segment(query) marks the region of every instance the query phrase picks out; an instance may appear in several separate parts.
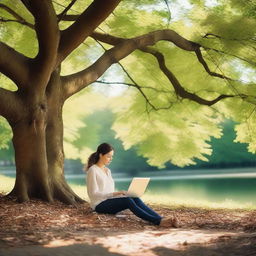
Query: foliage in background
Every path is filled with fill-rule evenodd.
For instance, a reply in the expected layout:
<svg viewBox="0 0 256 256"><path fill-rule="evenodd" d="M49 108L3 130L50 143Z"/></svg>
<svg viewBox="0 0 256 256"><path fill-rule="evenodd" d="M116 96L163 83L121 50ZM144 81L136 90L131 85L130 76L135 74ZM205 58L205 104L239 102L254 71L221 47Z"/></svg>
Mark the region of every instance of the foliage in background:
<svg viewBox="0 0 256 256"><path fill-rule="evenodd" d="M111 170L114 172L120 172L129 174L133 176L141 172L156 170L155 166L151 166L147 163L147 159L138 155L135 147L125 150L122 144L122 141L116 138L116 134L112 127L115 120L115 115L109 109L102 109L101 111L93 112L82 117L81 115L78 123L77 117L64 116L69 120L65 125L66 135L65 140L66 156L65 167L66 171L72 172L80 174L83 172L83 165L87 160L88 156L96 149L97 145L103 142L107 142L114 146L115 152L113 160L111 164ZM256 162L256 156L248 152L245 143L235 143L234 140L236 136L234 129L235 124L231 120L227 120L222 124L223 132L223 136L219 139L212 138L210 144L213 150L212 156L208 156L209 160L208 162L202 161L197 161L195 166L190 166L185 168L194 168L198 169L203 168L218 168L241 167L255 166ZM0 150L0 160L9 161L13 161L14 157L13 149L9 141L9 148ZM163 169L173 170L179 168L176 166L169 163ZM76 111L72 109L72 114ZM75 128L78 130L74 132ZM78 111L77 113L82 113Z"/></svg>
<svg viewBox="0 0 256 256"><path fill-rule="evenodd" d="M86 91L74 96L66 103L64 111L65 133L64 145L67 158L75 159L80 158L84 162L88 155L93 152L97 144L113 135L121 141L125 149L144 157L150 165L161 167L168 166L170 162L175 165L181 167L198 163L204 161L219 162L218 153L209 158L215 148L214 144L222 135L222 122L227 119L235 121L236 142L247 143L249 152L256 153L256 139L255 92L256 86L255 67L256 51L255 53L256 10L254 1L222 0L210 1L198 0L182 1L170 1L146 0L142 1L124 0L114 12L100 27L98 31L112 34L124 38L137 36L155 30L170 28L186 38L199 43L205 47L203 54L211 70L218 73L223 74L236 80L221 79L208 75L192 52L184 51L169 42L160 42L155 45L154 49L161 51L165 57L166 64L188 91L210 100L221 94L236 94L241 96L219 102L212 107L204 106L188 100L177 97L169 81L161 72L155 59L151 55L137 50L121 61L110 69L100 78L101 82L106 82L111 84L100 85L94 82ZM31 57L37 53L37 47L34 31L14 23L9 23L5 26L0 26L1 39L19 51ZM109 48L107 44L99 44L94 40L90 38L73 52L65 61L62 66L62 74L66 75L90 65L105 51L102 47ZM11 136L10 130L7 124L0 119L1 138L0 147L6 147ZM105 119L103 112L97 116L89 116L96 111L101 111L107 108L112 110L114 114L111 118L113 132L109 129L110 123L103 127ZM71 15L79 13L90 1L77 1L70 11ZM15 9L19 7L29 22L30 17L17 1L2 1ZM1 86L15 90L16 86L3 76L0 77ZM152 105L148 104L140 92L133 87L124 85L132 82L138 84ZM59 1L54 1L55 8L59 13L70 1ZM8 18L8 13L1 9L0 14ZM121 142L116 144L117 152L121 150ZM166 1L171 11L171 21L169 12L166 6ZM244 94L253 96L244 99ZM216 147L217 152L222 152L220 148ZM114 82L124 83L120 86ZM119 95L113 97L117 90ZM152 109L153 104L157 110Z"/></svg>
<svg viewBox="0 0 256 256"><path fill-rule="evenodd" d="M0 116L0 149L7 149L8 147L8 143L9 145L11 135L11 131L9 127L7 122Z"/></svg>

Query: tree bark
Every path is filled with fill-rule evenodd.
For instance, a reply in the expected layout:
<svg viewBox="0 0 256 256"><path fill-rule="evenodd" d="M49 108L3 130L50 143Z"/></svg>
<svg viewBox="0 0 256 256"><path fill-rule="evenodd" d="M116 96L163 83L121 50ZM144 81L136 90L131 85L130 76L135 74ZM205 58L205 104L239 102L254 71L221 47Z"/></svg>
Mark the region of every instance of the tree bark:
<svg viewBox="0 0 256 256"><path fill-rule="evenodd" d="M29 100L29 104L24 104L22 119L16 122L10 122L13 133L13 144L15 151L16 173L16 180L14 188L11 194L17 196L19 202L23 202L29 200L30 197L41 197L45 200L52 201L47 172L48 163L47 165L46 147L45 142L46 112L44 104Z"/></svg>
<svg viewBox="0 0 256 256"><path fill-rule="evenodd" d="M64 161L63 138L63 118L62 120L63 105L65 100L63 96L62 86L63 87L60 77L60 68L53 73L50 81L47 87L47 92L48 112L48 116L46 130L46 147L47 153L48 171L51 185L52 189L53 197L61 201L69 204L73 204L77 202L82 202L83 200L74 193L71 189L66 182L64 175Z"/></svg>
<svg viewBox="0 0 256 256"><path fill-rule="evenodd" d="M21 203L35 197L51 202L56 199L69 204L73 204L83 201L71 189L65 181L64 170L63 131L62 109L65 101L67 99L62 79L60 79L60 66L62 61L75 49L108 17L121 0L94 0L89 7L85 9L75 22L64 30L60 31L58 20L52 1L32 0L21 0L25 7L34 18L34 24L26 22L26 25L35 30L38 43L38 54L32 59L27 57L0 41L0 71L13 81L18 87L17 91L13 92L0 88L0 114L8 120L13 131L13 145L15 150L16 172L16 180L15 185L10 195L16 196ZM25 19L6 5L0 5L3 8L19 22L23 23Z"/></svg>
<svg viewBox="0 0 256 256"><path fill-rule="evenodd" d="M48 174L52 197L67 204L74 204L77 202L82 202L83 200L77 196L67 184L64 175L64 162L63 139L63 131L62 108L62 104L55 104L55 106L49 110L49 114L46 131L46 150L47 154Z"/></svg>
<svg viewBox="0 0 256 256"><path fill-rule="evenodd" d="M71 189L65 181L64 172L63 128L62 109L64 102L61 91L61 84L59 71L54 71L48 84L46 94L38 99L38 95L28 97L29 101L25 103L22 112L24 113L18 122L10 122L13 132L13 145L15 150L16 172L16 180L15 185L12 191L9 195L17 197L19 202L23 202L27 201L31 198L37 198L51 202L58 200L68 204L75 204L83 201Z"/></svg>

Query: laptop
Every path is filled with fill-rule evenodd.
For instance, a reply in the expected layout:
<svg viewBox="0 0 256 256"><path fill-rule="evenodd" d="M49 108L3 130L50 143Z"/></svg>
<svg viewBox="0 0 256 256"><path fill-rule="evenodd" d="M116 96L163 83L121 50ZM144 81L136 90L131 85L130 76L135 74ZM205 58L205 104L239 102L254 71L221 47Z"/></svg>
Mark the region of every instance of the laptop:
<svg viewBox="0 0 256 256"><path fill-rule="evenodd" d="M141 197L144 193L150 180L150 178L142 178L137 177L133 178L128 189L127 196L132 197Z"/></svg>

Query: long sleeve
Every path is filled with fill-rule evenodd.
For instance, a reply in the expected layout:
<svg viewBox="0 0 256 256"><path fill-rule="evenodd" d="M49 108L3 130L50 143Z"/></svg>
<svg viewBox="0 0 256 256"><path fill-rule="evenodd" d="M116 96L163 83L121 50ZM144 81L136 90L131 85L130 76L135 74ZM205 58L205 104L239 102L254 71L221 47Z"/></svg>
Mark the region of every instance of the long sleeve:
<svg viewBox="0 0 256 256"><path fill-rule="evenodd" d="M111 176L111 173L109 169L108 171L108 175L104 174L101 169L99 171L99 167L93 166L91 167L90 167L88 171L86 180L87 186L87 192L90 199L92 208L94 209L96 205L105 200L113 197L114 187L114 182Z"/></svg>
<svg viewBox="0 0 256 256"><path fill-rule="evenodd" d="M89 171L87 177L87 190L89 197L92 197L96 199L96 198L101 199L106 199L112 196L113 194L113 192L107 193L107 194L99 190L99 186L97 182L96 172L94 171Z"/></svg>

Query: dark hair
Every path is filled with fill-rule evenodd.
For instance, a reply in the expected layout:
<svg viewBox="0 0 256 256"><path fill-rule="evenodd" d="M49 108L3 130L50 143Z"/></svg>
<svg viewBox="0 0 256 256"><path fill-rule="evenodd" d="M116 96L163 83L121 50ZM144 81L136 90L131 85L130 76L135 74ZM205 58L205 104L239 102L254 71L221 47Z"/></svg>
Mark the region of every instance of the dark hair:
<svg viewBox="0 0 256 256"><path fill-rule="evenodd" d="M112 146L110 144L106 143L104 143L100 144L97 148L97 151L90 155L87 162L87 166L86 166L85 170L88 170L90 167L98 162L100 154L104 155L108 153L113 150L114 150Z"/></svg>

